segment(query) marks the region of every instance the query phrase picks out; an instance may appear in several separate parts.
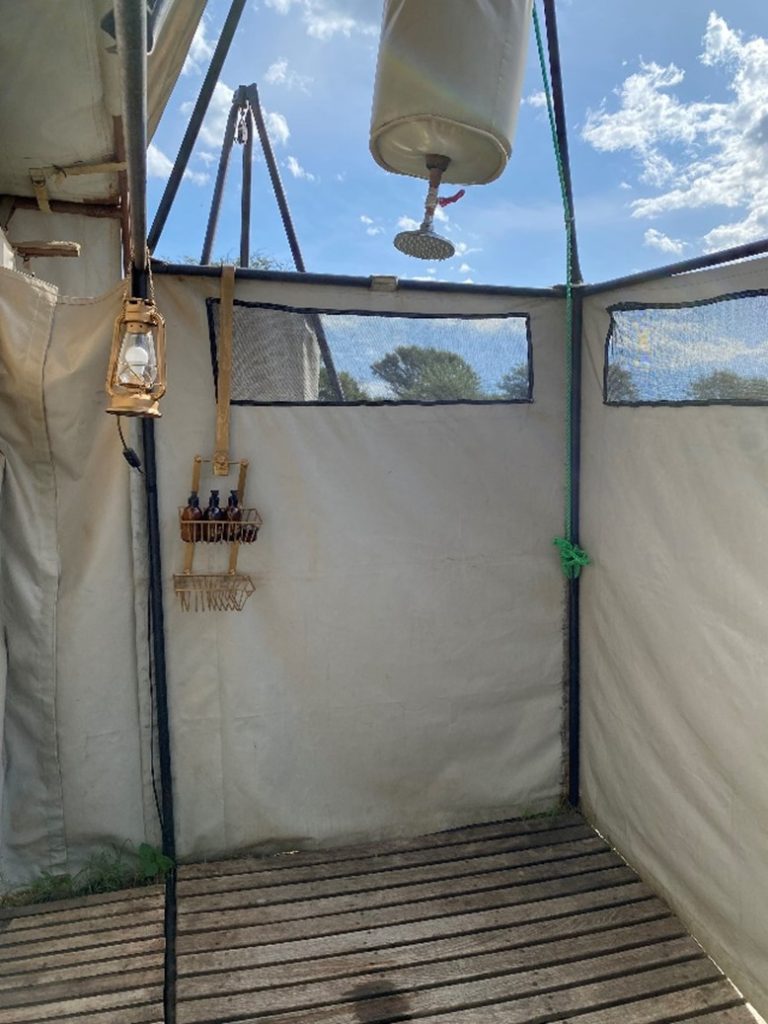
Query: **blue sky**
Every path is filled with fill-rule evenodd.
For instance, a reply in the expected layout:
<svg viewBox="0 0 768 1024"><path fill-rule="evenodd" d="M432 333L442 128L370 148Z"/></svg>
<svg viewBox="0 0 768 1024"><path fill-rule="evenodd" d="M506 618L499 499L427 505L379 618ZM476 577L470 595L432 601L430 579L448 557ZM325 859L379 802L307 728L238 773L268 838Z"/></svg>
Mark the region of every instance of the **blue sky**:
<svg viewBox="0 0 768 1024"><path fill-rule="evenodd" d="M472 187L439 227L458 247L457 257L440 265L411 260L391 246L403 218L421 219L424 191L422 182L386 173L375 164L367 148L381 0L249 0L189 168L156 255L165 259L199 258L225 119L233 87L255 81L259 87L308 270L346 274L380 274L513 285L548 285L563 281L563 227L549 128L540 102L541 80L532 39L513 155L503 177L489 185ZM768 38L765 0L648 0L634 4L594 0L559 0L558 11L579 241L585 279L596 281L768 235ZM157 204L230 0L209 0L196 41L150 148L149 215ZM263 161L256 156L251 247L290 266L290 259ZM231 166L214 254L235 260L239 244L239 151Z"/></svg>

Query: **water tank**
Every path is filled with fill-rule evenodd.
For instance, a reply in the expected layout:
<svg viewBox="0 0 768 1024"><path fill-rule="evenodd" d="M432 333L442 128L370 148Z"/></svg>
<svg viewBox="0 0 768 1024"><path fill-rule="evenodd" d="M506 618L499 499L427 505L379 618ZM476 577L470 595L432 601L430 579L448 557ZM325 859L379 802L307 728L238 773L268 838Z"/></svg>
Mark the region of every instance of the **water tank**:
<svg viewBox="0 0 768 1024"><path fill-rule="evenodd" d="M438 153L451 159L442 181L476 185L492 181L502 174L511 152L521 95L533 0L385 0L373 105L370 146L373 157L386 171L426 178L425 155Z"/></svg>

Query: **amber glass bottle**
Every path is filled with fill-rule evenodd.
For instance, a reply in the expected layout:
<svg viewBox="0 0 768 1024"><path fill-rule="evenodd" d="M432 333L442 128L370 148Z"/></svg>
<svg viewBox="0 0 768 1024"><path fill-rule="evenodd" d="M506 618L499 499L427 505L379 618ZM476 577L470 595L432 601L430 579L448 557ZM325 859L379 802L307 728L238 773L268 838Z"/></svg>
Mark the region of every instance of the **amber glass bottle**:
<svg viewBox="0 0 768 1024"><path fill-rule="evenodd" d="M203 530L202 526L198 525L204 518L203 511L200 507L198 493L193 491L190 495L187 506L181 511L181 537L183 541L188 543L203 540L202 534Z"/></svg>

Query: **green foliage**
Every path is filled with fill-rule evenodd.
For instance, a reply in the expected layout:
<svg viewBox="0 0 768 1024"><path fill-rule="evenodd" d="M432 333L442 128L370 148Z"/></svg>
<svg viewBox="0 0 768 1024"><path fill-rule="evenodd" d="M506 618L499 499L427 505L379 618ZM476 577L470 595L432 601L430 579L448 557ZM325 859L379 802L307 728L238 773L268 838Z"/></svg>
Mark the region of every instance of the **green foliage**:
<svg viewBox="0 0 768 1024"><path fill-rule="evenodd" d="M250 269L263 270L278 270L282 271L292 269L283 262L274 257L259 251L255 251L250 254L248 266ZM225 255L212 258L209 265L216 266L227 264L239 265L239 253L235 256L230 249ZM180 258L180 262L187 265L199 265L199 258L191 255L185 255Z"/></svg>
<svg viewBox="0 0 768 1024"><path fill-rule="evenodd" d="M524 363L516 366L502 377L497 386L504 399L513 400L525 400L529 398L529 370L527 365Z"/></svg>
<svg viewBox="0 0 768 1024"><path fill-rule="evenodd" d="M610 402L638 402L640 397L638 390L630 371L623 367L613 364L608 367L606 386L606 399Z"/></svg>
<svg viewBox="0 0 768 1024"><path fill-rule="evenodd" d="M162 880L174 866L172 860L155 847L143 842L135 853L128 845L103 849L91 855L82 869L74 875L43 872L27 886L6 892L0 896L0 907L13 907L85 896L91 894L116 891L121 889L151 884Z"/></svg>
<svg viewBox="0 0 768 1024"><path fill-rule="evenodd" d="M343 392L345 402L365 402L370 400L370 396L351 374L345 371L339 371L338 376ZM321 365L319 377L319 386L318 397L320 401L327 402L337 401L337 396L330 383L326 367Z"/></svg>
<svg viewBox="0 0 768 1024"><path fill-rule="evenodd" d="M747 400L768 401L768 379L759 377L745 377L729 371L716 371L692 382L690 386L691 397L700 401L720 401Z"/></svg>
<svg viewBox="0 0 768 1024"><path fill-rule="evenodd" d="M443 401L477 399L483 398L479 376L460 355L445 350L415 346L399 346L371 366L372 372L388 385L397 399L416 401Z"/></svg>
<svg viewBox="0 0 768 1024"><path fill-rule="evenodd" d="M146 843L141 843L138 849L139 867L142 879L146 882L158 881L165 878L174 866L173 860L162 853L159 849Z"/></svg>

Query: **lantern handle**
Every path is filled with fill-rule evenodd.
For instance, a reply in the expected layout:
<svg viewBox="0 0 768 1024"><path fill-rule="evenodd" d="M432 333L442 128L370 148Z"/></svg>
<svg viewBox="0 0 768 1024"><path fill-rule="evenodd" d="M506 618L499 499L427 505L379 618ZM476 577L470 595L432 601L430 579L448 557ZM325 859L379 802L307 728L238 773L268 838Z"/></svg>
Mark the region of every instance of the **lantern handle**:
<svg viewBox="0 0 768 1024"><path fill-rule="evenodd" d="M219 329L217 352L218 373L217 382L216 442L213 463L213 473L217 476L225 476L229 474L230 407L234 304L235 269L234 265L223 265L221 279Z"/></svg>

